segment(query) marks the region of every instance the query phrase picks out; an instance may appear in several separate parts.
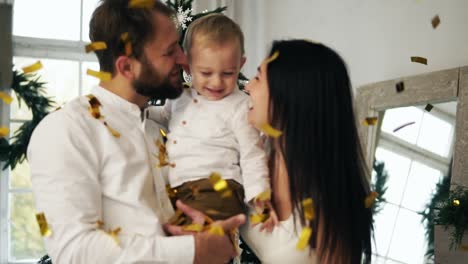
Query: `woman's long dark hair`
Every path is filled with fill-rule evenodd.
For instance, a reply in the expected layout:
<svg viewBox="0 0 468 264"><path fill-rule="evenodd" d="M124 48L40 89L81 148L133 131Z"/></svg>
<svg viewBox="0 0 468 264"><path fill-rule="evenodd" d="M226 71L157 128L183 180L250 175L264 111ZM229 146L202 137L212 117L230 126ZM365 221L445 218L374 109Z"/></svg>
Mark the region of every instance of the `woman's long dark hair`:
<svg viewBox="0 0 468 264"><path fill-rule="evenodd" d="M312 224L313 236L309 243L311 248L315 248L319 259L324 263L371 263L371 240L373 229L371 209L365 208L364 201L370 191L368 175L358 135L353 109L351 85L345 64L338 54L326 46L302 40L275 41L269 56L279 51L279 57L268 64L267 69L270 97L270 125L284 132L276 144L284 158L290 183L291 200L295 210L299 210L302 224L306 224L301 206L301 200L311 197L314 201L316 216Z"/></svg>

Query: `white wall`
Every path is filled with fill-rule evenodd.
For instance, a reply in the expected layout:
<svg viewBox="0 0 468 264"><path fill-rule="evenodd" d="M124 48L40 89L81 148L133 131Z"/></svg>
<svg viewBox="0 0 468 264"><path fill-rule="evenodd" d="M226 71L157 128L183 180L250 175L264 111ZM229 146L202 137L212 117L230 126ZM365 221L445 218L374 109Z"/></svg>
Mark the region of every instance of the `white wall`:
<svg viewBox="0 0 468 264"><path fill-rule="evenodd" d="M228 5L228 15L234 18L241 26L246 36L246 47L248 59L244 71L249 76L253 75L257 66L267 52L272 40L290 38L307 38L321 42L337 50L347 62L354 87L364 84L460 66L468 65L468 0L287 0L196 0L198 4L204 4L208 8L220 3ZM428 66L409 62L411 56L420 56L428 58ZM437 29L432 29L431 20L437 13L442 21Z"/></svg>

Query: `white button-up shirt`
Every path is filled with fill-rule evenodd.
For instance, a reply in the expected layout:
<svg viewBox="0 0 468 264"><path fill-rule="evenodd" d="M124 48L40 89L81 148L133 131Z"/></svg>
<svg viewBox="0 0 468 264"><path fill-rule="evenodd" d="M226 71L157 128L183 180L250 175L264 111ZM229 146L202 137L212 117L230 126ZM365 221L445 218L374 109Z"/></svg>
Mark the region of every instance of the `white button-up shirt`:
<svg viewBox="0 0 468 264"><path fill-rule="evenodd" d="M186 182L206 178L213 172L219 172L224 179L232 179L242 184L245 192L245 201L247 202L262 192L270 189L269 184L268 170L265 153L260 144L260 136L258 131L248 123L248 105L249 97L237 88L231 94L220 100L214 101L207 100L192 88L187 88L178 99L167 102L164 107L151 107L149 112L152 119L162 123L169 123L169 131L166 144L169 161L172 165L169 169L169 182L173 188Z"/></svg>
<svg viewBox="0 0 468 264"><path fill-rule="evenodd" d="M46 248L54 264L93 263L193 263L195 249L193 236L167 237L161 227L174 212L167 195L165 187L166 183L160 169L156 168L158 149L155 143L158 139L162 141L159 124L145 118L146 112L142 114L137 105L131 103L103 88L97 87L91 92L101 102L100 112L104 117L103 121L92 117L88 110L89 106L88 98L83 96L68 103L61 109L48 115L35 129L28 150L28 157L32 175L32 183L38 212L44 213L52 233L50 237L45 237ZM118 234L118 243L104 231L122 229ZM106 121L109 126L121 134L120 138L114 137L102 122ZM98 228L97 221L105 222L102 230Z"/></svg>

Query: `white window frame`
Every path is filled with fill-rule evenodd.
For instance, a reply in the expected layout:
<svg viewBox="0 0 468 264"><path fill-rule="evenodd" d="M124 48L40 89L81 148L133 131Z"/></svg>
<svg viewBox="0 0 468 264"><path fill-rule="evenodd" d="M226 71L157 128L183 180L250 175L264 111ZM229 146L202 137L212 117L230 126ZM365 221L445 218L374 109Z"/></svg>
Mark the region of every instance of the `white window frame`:
<svg viewBox="0 0 468 264"><path fill-rule="evenodd" d="M18 36L12 36L13 54L14 57L28 57L50 59L68 60L77 61L79 64L78 79L79 95L82 95L82 62L97 62L97 58L93 53L87 54L84 51L84 47L88 42L82 41L83 23L83 0L80 0L80 33L79 31L80 40L76 41L49 39L37 38ZM10 231L10 203L9 196L13 193L30 193L33 191L28 188L10 188L10 177L11 173L9 169L0 171L0 263L6 263L10 264L17 263L37 263L41 255L36 260L12 261L10 253L11 242ZM0 112L2 120L2 125L10 127L11 123L20 123L27 120L15 119L10 118L10 106L3 104ZM13 0L0 0L0 3L5 2L14 4Z"/></svg>
<svg viewBox="0 0 468 264"><path fill-rule="evenodd" d="M377 148L380 147L397 154L407 157L413 162L415 161L442 172L442 176L445 177L448 173L451 162L451 158L444 157L413 144L407 142L390 133L381 130L380 132L378 144ZM456 117L453 115L440 110L435 106L430 113L434 116L452 125L453 129L452 131L454 134L456 127ZM393 226L392 234L391 234L388 248L385 256L379 255L375 252L373 257L379 257L379 259L385 261L389 260L398 263L404 263L387 256L391 246L395 230L395 226ZM398 209L395 220L396 224L401 209L405 209L415 213L418 213L411 209L403 207L401 204L396 204L392 202L385 202L387 203L396 206ZM453 149L455 142L455 136L453 135L448 157L451 157L453 153ZM425 257L424 263L431 263L430 260ZM389 175L390 178L393 175Z"/></svg>

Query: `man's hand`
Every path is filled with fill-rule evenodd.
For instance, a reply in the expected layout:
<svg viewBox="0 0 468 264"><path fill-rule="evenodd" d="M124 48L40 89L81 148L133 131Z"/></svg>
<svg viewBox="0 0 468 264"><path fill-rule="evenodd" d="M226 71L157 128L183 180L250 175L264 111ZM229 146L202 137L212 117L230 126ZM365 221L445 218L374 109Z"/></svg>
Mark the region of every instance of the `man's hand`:
<svg viewBox="0 0 468 264"><path fill-rule="evenodd" d="M195 256L194 263L226 263L237 255L235 248L228 236L231 230L236 229L245 222L245 216L241 214L222 221L216 221L215 224L221 226L227 235L222 236L211 234L207 231L196 233L188 231L184 231L182 227L166 224L164 227L166 232L172 235L182 235L193 234L195 238ZM184 204L181 201L177 201L176 205L179 210L192 219L192 223L203 225L205 224L206 218L204 214Z"/></svg>

